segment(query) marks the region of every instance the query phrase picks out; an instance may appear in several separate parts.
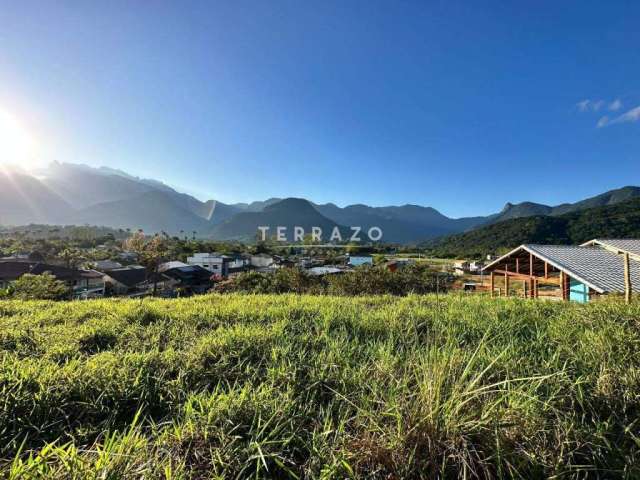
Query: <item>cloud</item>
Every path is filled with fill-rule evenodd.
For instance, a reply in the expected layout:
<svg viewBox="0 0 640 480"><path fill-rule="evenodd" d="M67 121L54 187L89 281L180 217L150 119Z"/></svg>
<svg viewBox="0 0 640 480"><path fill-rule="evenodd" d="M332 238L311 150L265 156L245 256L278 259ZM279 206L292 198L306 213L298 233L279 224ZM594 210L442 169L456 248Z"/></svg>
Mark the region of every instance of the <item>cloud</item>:
<svg viewBox="0 0 640 480"><path fill-rule="evenodd" d="M603 127L609 125L624 123L630 123L640 121L640 105L634 108L611 120L609 120L607 116L602 117L598 122L597 127Z"/></svg>
<svg viewBox="0 0 640 480"><path fill-rule="evenodd" d="M594 111L595 112L599 111L607 103L604 100L586 99L577 103L576 106L580 112Z"/></svg>
<svg viewBox="0 0 640 480"><path fill-rule="evenodd" d="M579 111L584 112L588 110L589 109L590 101L588 98L577 103L576 105Z"/></svg>
<svg viewBox="0 0 640 480"><path fill-rule="evenodd" d="M609 103L608 108L611 111L617 111L622 107L622 103L620 99L615 99L613 102Z"/></svg>

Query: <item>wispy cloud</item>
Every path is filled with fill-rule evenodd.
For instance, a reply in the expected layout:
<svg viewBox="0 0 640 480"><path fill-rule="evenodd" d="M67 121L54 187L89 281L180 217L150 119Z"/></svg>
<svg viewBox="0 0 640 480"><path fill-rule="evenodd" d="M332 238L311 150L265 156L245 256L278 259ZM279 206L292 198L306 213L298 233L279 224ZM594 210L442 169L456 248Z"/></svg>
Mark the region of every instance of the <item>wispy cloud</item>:
<svg viewBox="0 0 640 480"><path fill-rule="evenodd" d="M609 125L624 123L630 123L640 121L640 106L638 106L610 120L605 116L600 119L597 125L600 128Z"/></svg>
<svg viewBox="0 0 640 480"><path fill-rule="evenodd" d="M608 108L611 111L618 111L621 107L622 109L622 103L620 99L615 99L613 102L609 103Z"/></svg>
<svg viewBox="0 0 640 480"><path fill-rule="evenodd" d="M576 104L577 109L581 112L597 112L605 108L611 111L617 111L622 107L622 103L620 99L616 99L612 101L609 101L601 99L584 99Z"/></svg>

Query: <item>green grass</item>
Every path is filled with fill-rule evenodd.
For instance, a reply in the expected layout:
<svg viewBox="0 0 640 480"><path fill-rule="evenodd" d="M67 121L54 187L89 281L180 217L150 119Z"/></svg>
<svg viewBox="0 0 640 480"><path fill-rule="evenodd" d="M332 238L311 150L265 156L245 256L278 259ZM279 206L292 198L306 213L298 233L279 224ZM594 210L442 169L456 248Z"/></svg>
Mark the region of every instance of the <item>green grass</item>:
<svg viewBox="0 0 640 480"><path fill-rule="evenodd" d="M215 295L179 300L111 300L67 303L0 301L0 478L20 479L219 478L524 478L640 478L640 307L604 302L585 306L472 296L365 297Z"/></svg>

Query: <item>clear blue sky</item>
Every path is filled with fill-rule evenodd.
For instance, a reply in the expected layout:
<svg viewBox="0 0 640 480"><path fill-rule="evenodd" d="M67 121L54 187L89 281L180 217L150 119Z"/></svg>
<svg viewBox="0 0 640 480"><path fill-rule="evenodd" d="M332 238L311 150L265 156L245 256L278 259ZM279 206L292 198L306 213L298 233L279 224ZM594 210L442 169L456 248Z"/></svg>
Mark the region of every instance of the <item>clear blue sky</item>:
<svg viewBox="0 0 640 480"><path fill-rule="evenodd" d="M262 199L272 196L302 196L319 202L385 204L415 203L432 206L451 216L486 214L500 209L506 201L530 200L553 204L578 199L628 184L640 184L640 108L640 62L640 2L508 2L298 1L162 2L0 1L0 106L22 117L43 144L43 159L119 167L133 174L159 178L199 196L229 202Z"/></svg>

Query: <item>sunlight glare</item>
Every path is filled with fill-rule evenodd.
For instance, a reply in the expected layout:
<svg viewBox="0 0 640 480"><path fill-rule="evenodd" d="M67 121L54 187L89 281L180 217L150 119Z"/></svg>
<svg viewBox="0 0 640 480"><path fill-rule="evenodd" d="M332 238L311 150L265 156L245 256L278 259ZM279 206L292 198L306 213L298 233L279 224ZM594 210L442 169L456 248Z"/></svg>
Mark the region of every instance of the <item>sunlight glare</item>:
<svg viewBox="0 0 640 480"><path fill-rule="evenodd" d="M8 112L0 108L0 165L15 165L28 168L34 166L35 162L35 144L28 131L19 120Z"/></svg>

